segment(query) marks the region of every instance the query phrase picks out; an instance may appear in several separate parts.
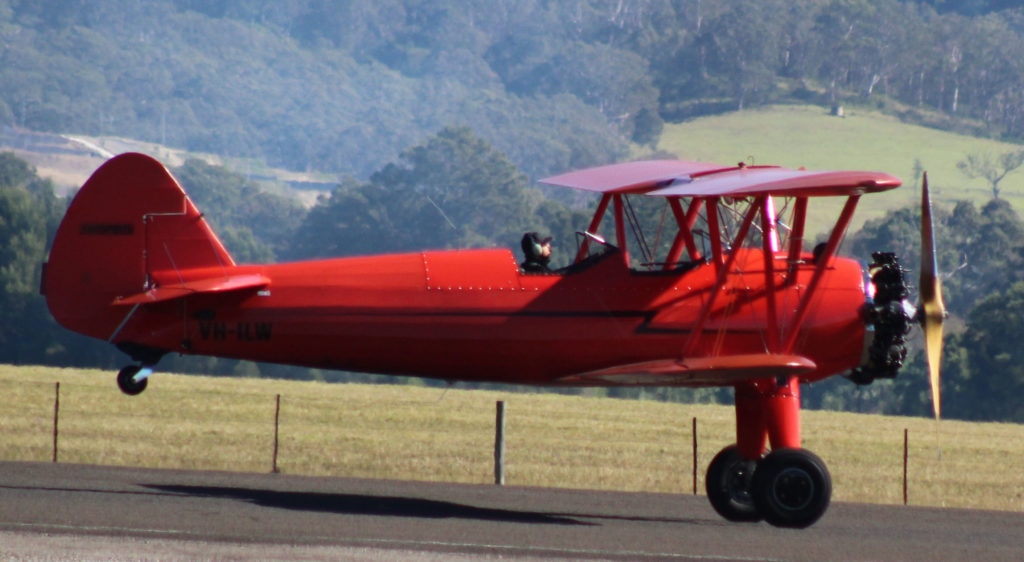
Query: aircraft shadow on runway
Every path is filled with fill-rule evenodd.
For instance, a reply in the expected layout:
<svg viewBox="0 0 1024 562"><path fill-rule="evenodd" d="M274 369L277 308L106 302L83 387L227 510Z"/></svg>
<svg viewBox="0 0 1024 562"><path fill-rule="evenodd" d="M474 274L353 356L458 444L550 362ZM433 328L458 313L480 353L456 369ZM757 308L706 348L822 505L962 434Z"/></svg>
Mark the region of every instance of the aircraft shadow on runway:
<svg viewBox="0 0 1024 562"><path fill-rule="evenodd" d="M326 512L344 514L394 517L451 518L518 523L592 526L596 524L575 519L567 516L534 512L478 507L450 502L426 499L352 494L340 494L207 486L165 485L144 485L148 488L172 494L240 500L261 506L297 510Z"/></svg>

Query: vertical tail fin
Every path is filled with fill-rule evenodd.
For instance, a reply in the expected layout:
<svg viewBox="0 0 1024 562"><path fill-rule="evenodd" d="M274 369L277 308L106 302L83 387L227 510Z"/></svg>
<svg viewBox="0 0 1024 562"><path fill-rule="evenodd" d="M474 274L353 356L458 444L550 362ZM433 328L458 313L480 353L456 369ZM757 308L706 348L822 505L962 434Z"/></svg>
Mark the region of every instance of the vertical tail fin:
<svg viewBox="0 0 1024 562"><path fill-rule="evenodd" d="M129 312L130 307L113 305L116 299L146 291L162 280L184 281L192 270L228 269L234 266L233 260L179 184L162 164L147 155L128 153L113 158L97 169L75 196L57 232L46 268L43 288L51 314L66 328L100 339L112 339Z"/></svg>

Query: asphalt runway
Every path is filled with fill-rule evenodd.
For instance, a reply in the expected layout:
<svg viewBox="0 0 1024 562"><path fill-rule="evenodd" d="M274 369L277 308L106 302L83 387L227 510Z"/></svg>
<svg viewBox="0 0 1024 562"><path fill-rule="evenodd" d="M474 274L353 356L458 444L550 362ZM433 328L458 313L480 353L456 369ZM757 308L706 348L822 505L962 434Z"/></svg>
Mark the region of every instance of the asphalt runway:
<svg viewBox="0 0 1024 562"><path fill-rule="evenodd" d="M1024 514L1018 513L834 503L817 525L805 530L776 529L765 524L732 524L718 518L703 496L609 492L257 474L160 470L45 463L0 462L0 559L158 559L443 560L511 559L688 560L1015 560L1024 559Z"/></svg>

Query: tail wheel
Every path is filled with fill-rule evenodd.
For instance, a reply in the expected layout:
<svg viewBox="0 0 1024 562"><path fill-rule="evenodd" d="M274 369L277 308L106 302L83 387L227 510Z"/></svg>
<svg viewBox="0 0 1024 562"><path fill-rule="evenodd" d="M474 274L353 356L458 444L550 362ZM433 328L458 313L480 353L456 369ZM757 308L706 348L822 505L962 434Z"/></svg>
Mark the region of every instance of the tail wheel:
<svg viewBox="0 0 1024 562"><path fill-rule="evenodd" d="M714 510L727 520L737 522L756 522L762 519L753 499L752 490L753 479L757 462L742 457L737 446L733 445L722 449L711 462L708 468L705 482L707 495Z"/></svg>
<svg viewBox="0 0 1024 562"><path fill-rule="evenodd" d="M753 480L753 499L757 509L768 523L780 527L804 528L813 524L823 515L829 505L831 494L831 477L823 461L811 452L803 449L785 448L772 451L758 463Z"/></svg>
<svg viewBox="0 0 1024 562"><path fill-rule="evenodd" d="M142 366L132 365L121 369L117 376L117 383L120 390L125 394L133 396L141 393L146 389L148 382L148 377L137 381L134 376L142 370Z"/></svg>

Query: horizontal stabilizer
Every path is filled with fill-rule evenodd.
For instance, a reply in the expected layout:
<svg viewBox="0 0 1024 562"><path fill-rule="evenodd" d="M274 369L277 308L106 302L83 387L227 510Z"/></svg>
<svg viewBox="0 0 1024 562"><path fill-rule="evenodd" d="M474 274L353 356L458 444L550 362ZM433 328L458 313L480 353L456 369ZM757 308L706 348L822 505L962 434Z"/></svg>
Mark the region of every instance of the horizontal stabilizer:
<svg viewBox="0 0 1024 562"><path fill-rule="evenodd" d="M226 293L244 290L257 290L268 286L270 282L269 278L258 274L247 274L243 275L225 276L182 283L158 286L143 292L128 296L115 298L112 304L117 305L128 305L153 303L165 301L201 293L207 294Z"/></svg>
<svg viewBox="0 0 1024 562"><path fill-rule="evenodd" d="M783 376L796 376L814 371L817 367L813 361L803 356L771 354L750 354L714 357L703 357L678 360L674 359L657 360L612 367L570 376L559 380L561 384L573 385L664 386L708 386L727 385L742 381Z"/></svg>

